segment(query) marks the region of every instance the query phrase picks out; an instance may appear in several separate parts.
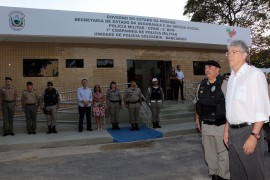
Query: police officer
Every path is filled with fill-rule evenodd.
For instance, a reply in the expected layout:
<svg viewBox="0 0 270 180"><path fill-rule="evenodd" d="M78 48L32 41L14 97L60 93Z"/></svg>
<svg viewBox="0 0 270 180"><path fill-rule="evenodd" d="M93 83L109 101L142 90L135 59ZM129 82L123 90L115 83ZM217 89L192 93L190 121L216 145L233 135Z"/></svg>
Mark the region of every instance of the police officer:
<svg viewBox="0 0 270 180"><path fill-rule="evenodd" d="M0 91L1 102L3 117L3 123L4 131L3 136L11 135L13 136L15 135L13 131L13 121L16 103L17 94L17 90L12 85L12 78L8 77L5 77L5 86L2 87Z"/></svg>
<svg viewBox="0 0 270 180"><path fill-rule="evenodd" d="M134 79L132 79L130 87L126 89L124 99L125 105L128 109L130 117L131 127L131 131L137 130L138 132L139 130L138 124L139 118L139 110L140 112L142 94L140 88L137 87L136 80Z"/></svg>
<svg viewBox="0 0 270 180"><path fill-rule="evenodd" d="M210 60L205 63L205 75L208 77L200 82L197 93L196 114L196 121L198 128L202 134L202 143L204 147L205 157L206 161L208 165L209 173L214 180L218 179L230 179L229 168L229 162L228 151L223 141L223 134L226 121L225 110L225 97L227 84L227 80L224 80L224 77L219 75L221 66L220 67L219 63L213 60Z"/></svg>
<svg viewBox="0 0 270 180"><path fill-rule="evenodd" d="M120 90L116 88L116 82L112 81L110 84L110 90L109 88L106 94L106 103L109 110L111 123L112 125L112 130L120 130L119 125L119 116L120 110L122 107L122 99Z"/></svg>
<svg viewBox="0 0 270 180"><path fill-rule="evenodd" d="M146 100L147 100L151 110L152 116L152 121L154 130L156 128L161 128L161 126L159 124L159 116L162 105L163 107L164 98L164 94L162 89L159 85L158 87L158 82L157 78L153 78L152 81L152 86L148 88L146 96Z"/></svg>
<svg viewBox="0 0 270 180"><path fill-rule="evenodd" d="M56 128L57 110L58 108L59 110L60 98L58 91L54 88L53 89L53 84L50 80L48 83L47 81L47 87L44 91L41 96L41 105L40 107L44 112L46 116L48 128L47 134L53 133L57 133Z"/></svg>
<svg viewBox="0 0 270 180"><path fill-rule="evenodd" d="M26 91L25 89L22 93L21 100L21 104L23 109L25 113L27 129L28 134L36 134L36 126L37 114L37 110L39 106L39 95L37 91L38 90L33 89L33 83L31 82L27 82L26 85Z"/></svg>

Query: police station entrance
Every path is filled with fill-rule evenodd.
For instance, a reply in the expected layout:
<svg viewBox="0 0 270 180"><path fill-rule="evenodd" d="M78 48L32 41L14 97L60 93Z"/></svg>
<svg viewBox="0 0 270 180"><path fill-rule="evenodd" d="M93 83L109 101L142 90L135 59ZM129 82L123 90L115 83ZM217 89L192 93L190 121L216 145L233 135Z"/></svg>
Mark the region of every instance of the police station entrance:
<svg viewBox="0 0 270 180"><path fill-rule="evenodd" d="M147 88L152 85L151 84L152 78L157 78L164 92L164 95L165 99L169 99L170 92L169 79L169 75L171 68L172 64L171 61L161 60L127 60L127 68L128 82L130 82L132 78L135 78L137 82L138 87L139 87L144 95L146 94L147 90Z"/></svg>

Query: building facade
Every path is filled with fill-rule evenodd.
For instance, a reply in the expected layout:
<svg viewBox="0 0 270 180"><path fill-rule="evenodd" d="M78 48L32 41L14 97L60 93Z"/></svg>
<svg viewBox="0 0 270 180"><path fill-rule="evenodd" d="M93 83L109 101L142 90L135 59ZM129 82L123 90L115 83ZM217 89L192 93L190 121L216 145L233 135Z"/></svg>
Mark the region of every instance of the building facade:
<svg viewBox="0 0 270 180"><path fill-rule="evenodd" d="M166 97L169 98L169 72L171 68L180 65L187 81L199 82L204 76L203 71L204 67L203 62L212 59L219 61L222 67L221 73L231 72L225 55L227 44L237 38L245 41L251 46L250 30L245 28L233 27L155 18L123 15L47 10L4 7L0 7L0 23L1 27L0 32L0 83L4 85L4 77L9 76L13 78L13 83L19 91L23 90L27 81L32 81L36 89L42 91L46 86L47 81L52 81L57 89L61 92L76 90L80 85L83 78L89 79L90 88L97 84L107 87L112 80L118 83L128 83L131 78L135 77L144 94L153 77L157 77L165 90ZM127 86L120 86L123 91Z"/></svg>

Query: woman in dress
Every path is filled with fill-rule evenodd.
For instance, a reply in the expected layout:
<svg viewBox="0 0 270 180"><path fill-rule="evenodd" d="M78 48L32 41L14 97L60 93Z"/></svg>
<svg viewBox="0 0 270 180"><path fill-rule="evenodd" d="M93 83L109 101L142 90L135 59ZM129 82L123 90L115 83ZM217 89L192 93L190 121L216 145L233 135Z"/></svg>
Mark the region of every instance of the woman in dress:
<svg viewBox="0 0 270 180"><path fill-rule="evenodd" d="M93 98L93 111L97 126L97 130L102 130L103 128L103 119L105 115L105 108L103 104L105 99L103 94L102 94L100 86L97 83L94 87Z"/></svg>

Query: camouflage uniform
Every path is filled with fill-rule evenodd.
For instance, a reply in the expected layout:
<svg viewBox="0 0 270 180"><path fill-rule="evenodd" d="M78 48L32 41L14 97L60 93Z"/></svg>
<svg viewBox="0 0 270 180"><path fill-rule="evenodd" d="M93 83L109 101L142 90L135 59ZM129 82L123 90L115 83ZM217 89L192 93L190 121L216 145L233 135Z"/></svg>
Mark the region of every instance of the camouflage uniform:
<svg viewBox="0 0 270 180"><path fill-rule="evenodd" d="M112 124L112 128L115 129L119 129L118 125L119 121L119 117L122 101L121 93L120 90L116 89L117 90L108 89L107 93L106 94L106 98L109 111L110 115L110 119Z"/></svg>
<svg viewBox="0 0 270 180"><path fill-rule="evenodd" d="M12 86L5 86L1 88L0 92L2 111L3 115L3 119L4 135L8 135L9 134L14 135L13 130L13 121L15 109L16 103L17 94L17 90Z"/></svg>
<svg viewBox="0 0 270 180"><path fill-rule="evenodd" d="M22 107L24 110L26 119L27 129L28 134L35 134L36 132L36 128L37 112L39 104L39 95L37 91L38 90L32 89L34 90L24 90L22 93L21 101Z"/></svg>
<svg viewBox="0 0 270 180"><path fill-rule="evenodd" d="M139 118L139 113L141 105L141 101L142 95L140 88L134 87L130 87L126 89L125 94L124 100L127 108L128 108L130 117L130 122L132 127L131 130L139 130L138 126Z"/></svg>

